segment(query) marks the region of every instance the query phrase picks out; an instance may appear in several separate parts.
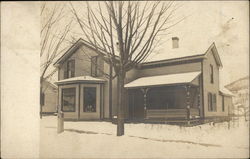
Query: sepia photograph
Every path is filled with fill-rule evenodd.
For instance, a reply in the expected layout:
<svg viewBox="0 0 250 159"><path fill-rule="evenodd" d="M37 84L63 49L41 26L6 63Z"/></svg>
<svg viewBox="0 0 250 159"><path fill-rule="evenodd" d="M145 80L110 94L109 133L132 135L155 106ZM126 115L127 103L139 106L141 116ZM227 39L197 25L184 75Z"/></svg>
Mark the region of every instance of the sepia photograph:
<svg viewBox="0 0 250 159"><path fill-rule="evenodd" d="M1 158L39 158L43 159L92 158L249 158L249 1L41 1L39 2L1 2Z"/></svg>

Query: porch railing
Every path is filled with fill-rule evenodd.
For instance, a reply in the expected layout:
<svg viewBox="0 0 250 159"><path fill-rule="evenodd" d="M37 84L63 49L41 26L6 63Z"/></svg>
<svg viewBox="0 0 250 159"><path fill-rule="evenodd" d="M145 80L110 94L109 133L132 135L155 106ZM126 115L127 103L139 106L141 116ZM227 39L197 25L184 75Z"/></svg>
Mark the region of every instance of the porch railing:
<svg viewBox="0 0 250 159"><path fill-rule="evenodd" d="M147 119L152 118L162 118L166 119L171 118L176 118L174 119L178 118L187 119L187 113L188 113L187 109L147 109L146 112L146 117ZM199 116L199 109L197 108L190 108L190 118L198 118Z"/></svg>

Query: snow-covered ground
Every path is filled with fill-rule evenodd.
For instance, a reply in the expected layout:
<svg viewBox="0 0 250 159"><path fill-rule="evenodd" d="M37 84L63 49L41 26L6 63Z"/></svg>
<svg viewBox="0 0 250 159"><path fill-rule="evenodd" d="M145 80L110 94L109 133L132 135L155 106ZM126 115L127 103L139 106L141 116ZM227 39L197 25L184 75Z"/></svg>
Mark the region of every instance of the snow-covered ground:
<svg viewBox="0 0 250 159"><path fill-rule="evenodd" d="M43 158L228 158L247 158L249 155L249 123L245 122L243 118L240 121L230 125L230 130L227 122L212 124L207 124L191 127L183 127L171 125L159 124L125 124L125 135L121 137L116 137L116 125L108 122L65 122L64 126L65 130L62 134L57 134L57 118L49 116L43 118L41 121L40 157Z"/></svg>

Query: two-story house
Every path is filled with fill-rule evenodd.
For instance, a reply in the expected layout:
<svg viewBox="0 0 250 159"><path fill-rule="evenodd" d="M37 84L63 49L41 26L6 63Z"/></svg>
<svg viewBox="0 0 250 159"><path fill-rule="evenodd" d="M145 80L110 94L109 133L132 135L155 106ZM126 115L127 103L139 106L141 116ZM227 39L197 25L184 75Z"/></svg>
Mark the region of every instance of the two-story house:
<svg viewBox="0 0 250 159"><path fill-rule="evenodd" d="M171 51L161 53L149 58L137 67L128 72L125 80L126 96L126 102L125 115L127 120L138 120L142 121L149 120L185 120L189 121L193 120L223 118L228 117L228 108L231 103L231 97L219 89L219 69L223 67L218 52L214 43L199 50L195 48L191 50L179 47L179 39L175 36L172 40L172 47ZM108 77L112 76L114 71L105 58L104 54L96 51L80 38L70 49L55 62L54 66L58 67L58 79L57 83L59 91L58 101L60 108L64 113L65 119L82 120L94 120L110 119L117 114L117 99L116 78L112 80Z"/></svg>

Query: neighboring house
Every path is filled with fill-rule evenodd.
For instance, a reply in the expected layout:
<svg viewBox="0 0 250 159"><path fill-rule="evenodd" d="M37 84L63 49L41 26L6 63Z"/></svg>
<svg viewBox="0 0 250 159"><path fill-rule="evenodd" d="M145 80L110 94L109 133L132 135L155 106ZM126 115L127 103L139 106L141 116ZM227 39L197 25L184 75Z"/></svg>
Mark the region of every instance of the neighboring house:
<svg viewBox="0 0 250 159"><path fill-rule="evenodd" d="M137 67L128 72L125 80L126 98L125 118L129 120L183 120L227 118L229 111L231 96L219 89L219 70L222 66L220 58L214 43L209 46L202 47L202 50L179 48L178 37L172 38L173 48L169 51L151 57ZM97 52L80 38L66 53L55 62L54 66L58 68L58 80L56 83L59 88L59 96L58 101L60 108L64 113L65 119L86 120L92 120L109 119L117 115L117 79L111 80L106 75L113 75L114 70L110 66L103 53Z"/></svg>
<svg viewBox="0 0 250 159"><path fill-rule="evenodd" d="M48 81L44 81L42 84L42 92L43 92L41 96L42 113L45 114L52 114L56 112L57 111L58 91L57 85L54 84Z"/></svg>
<svg viewBox="0 0 250 159"><path fill-rule="evenodd" d="M249 114L249 76L243 78L241 78L225 86L226 88L235 94L235 96L233 98L233 103L235 107L234 108L234 114L236 115L241 114L241 115L245 114L245 115Z"/></svg>
<svg viewBox="0 0 250 159"><path fill-rule="evenodd" d="M235 95L227 89L225 88L220 88L220 93L219 91L220 97L220 98L222 101L222 110L225 109L226 106L228 110L228 115L231 116L234 114L234 108L233 99Z"/></svg>

